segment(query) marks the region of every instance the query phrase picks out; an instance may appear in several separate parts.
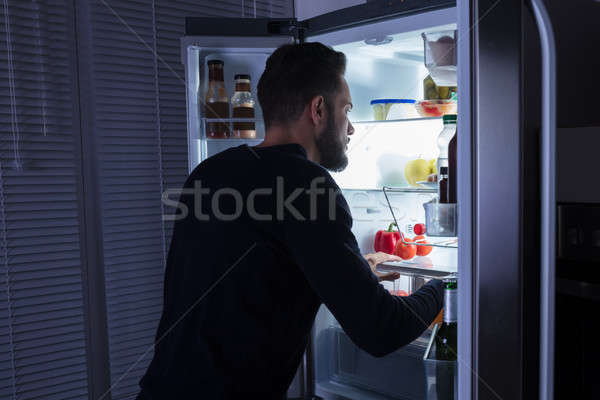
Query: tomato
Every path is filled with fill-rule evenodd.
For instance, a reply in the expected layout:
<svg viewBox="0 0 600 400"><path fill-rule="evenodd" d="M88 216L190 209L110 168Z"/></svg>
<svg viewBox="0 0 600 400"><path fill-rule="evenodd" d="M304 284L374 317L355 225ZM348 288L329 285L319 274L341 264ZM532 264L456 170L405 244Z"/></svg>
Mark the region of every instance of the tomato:
<svg viewBox="0 0 600 400"><path fill-rule="evenodd" d="M413 228L414 233L418 235L422 235L425 234L426 230L425 224L421 223L417 223L419 224L415 224Z"/></svg>
<svg viewBox="0 0 600 400"><path fill-rule="evenodd" d="M430 246L425 246L417 245L416 247L416 251L417 255L421 256L425 256L431 253L434 247ZM417 236L412 240L416 243L421 243L426 244L428 243L425 238L424 236Z"/></svg>
<svg viewBox="0 0 600 400"><path fill-rule="evenodd" d="M409 260L415 256L417 251L416 247L419 247L412 244L404 244L400 239L397 243L393 254L398 256L405 260ZM405 236L404 241L409 242L413 241Z"/></svg>

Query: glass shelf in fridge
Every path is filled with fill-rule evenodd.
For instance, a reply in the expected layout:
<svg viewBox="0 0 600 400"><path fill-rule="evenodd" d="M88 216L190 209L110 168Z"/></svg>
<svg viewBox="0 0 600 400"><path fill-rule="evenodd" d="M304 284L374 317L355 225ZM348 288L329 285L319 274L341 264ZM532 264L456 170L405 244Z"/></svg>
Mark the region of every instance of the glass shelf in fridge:
<svg viewBox="0 0 600 400"><path fill-rule="evenodd" d="M206 123L223 123L228 125L229 132L233 132L233 123L254 123L255 126L256 136L255 138L245 138L233 137L218 139L215 138L215 140L229 140L236 139L251 140L255 140L259 139L261 141L263 140L265 131L264 126L264 121L260 118L228 118L224 119L202 118L200 137L208 140L212 140L214 138L206 138Z"/></svg>
<svg viewBox="0 0 600 400"><path fill-rule="evenodd" d="M404 276L420 278L435 278L437 279L451 277L455 277L458 269L455 267L429 264L418 261L410 260L396 262L396 261L385 262L385 263L379 265L377 269L382 272L397 272Z"/></svg>
<svg viewBox="0 0 600 400"><path fill-rule="evenodd" d="M410 185L412 178L406 176L406 166L419 158L429 162L437 157L439 151L437 145L437 138L443 127L442 120L438 118L416 118L412 119L389 121L372 121L358 122L354 124L354 134L349 137L350 139L346 153L349 161L347 167L342 171L332 173L332 176L340 187L346 189L360 189L364 190L379 189L384 186L410 189L414 188L421 189ZM429 191L423 190L418 193L426 193Z"/></svg>
<svg viewBox="0 0 600 400"><path fill-rule="evenodd" d="M437 193L437 189L430 188L426 187L402 186L391 187L389 186L385 186L378 190L380 190L388 194L393 193L430 193L434 194Z"/></svg>
<svg viewBox="0 0 600 400"><path fill-rule="evenodd" d="M362 126L373 125L394 124L415 121L433 121L437 120L441 121L443 117L413 117L409 118L396 119L386 120L372 120L354 121L350 122L354 125L360 125Z"/></svg>
<svg viewBox="0 0 600 400"><path fill-rule="evenodd" d="M250 146L254 146L259 144L263 141L262 137L261 139L251 138L246 139L244 138L225 138L221 139L213 138L207 138L206 141L210 143L215 142L215 143L224 142L228 142L234 144L234 143L238 145L244 144L248 144Z"/></svg>

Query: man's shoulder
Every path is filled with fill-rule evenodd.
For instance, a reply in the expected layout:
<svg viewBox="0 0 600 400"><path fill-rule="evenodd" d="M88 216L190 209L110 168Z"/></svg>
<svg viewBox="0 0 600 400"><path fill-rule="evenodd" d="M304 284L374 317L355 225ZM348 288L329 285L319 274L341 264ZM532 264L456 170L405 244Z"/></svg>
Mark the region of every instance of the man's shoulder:
<svg viewBox="0 0 600 400"><path fill-rule="evenodd" d="M191 185L191 182L199 180L211 180L215 178L218 180L223 180L230 176L242 175L249 172L252 163L248 155L243 150L241 145L237 147L229 148L210 156L199 163L190 173L187 179L186 185Z"/></svg>
<svg viewBox="0 0 600 400"><path fill-rule="evenodd" d="M200 180L207 183L211 182L221 184L227 183L231 184L236 183L242 185L242 181L265 185L275 184L279 180L283 179L286 187L303 187L308 188L316 186L340 190L332 176L326 169L297 152L256 149L246 146L239 147L231 148L210 157L199 164L191 173L186 182L186 186L193 186L193 182Z"/></svg>

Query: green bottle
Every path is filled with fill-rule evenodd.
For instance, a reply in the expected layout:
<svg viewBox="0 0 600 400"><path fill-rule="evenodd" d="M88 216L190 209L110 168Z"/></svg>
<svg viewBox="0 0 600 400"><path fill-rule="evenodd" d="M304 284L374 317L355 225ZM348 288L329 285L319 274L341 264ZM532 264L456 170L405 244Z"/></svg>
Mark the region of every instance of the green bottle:
<svg viewBox="0 0 600 400"><path fill-rule="evenodd" d="M431 393L427 399L444 400L455 400L457 396L456 362L457 358L457 280L453 278L451 279L445 279L443 284L444 292L444 302L443 321L436 333L434 339L433 354L435 374L435 394Z"/></svg>
<svg viewBox="0 0 600 400"><path fill-rule="evenodd" d="M444 290L444 306L443 321L435 337L435 360L454 361L457 359L457 279L446 279L443 284Z"/></svg>

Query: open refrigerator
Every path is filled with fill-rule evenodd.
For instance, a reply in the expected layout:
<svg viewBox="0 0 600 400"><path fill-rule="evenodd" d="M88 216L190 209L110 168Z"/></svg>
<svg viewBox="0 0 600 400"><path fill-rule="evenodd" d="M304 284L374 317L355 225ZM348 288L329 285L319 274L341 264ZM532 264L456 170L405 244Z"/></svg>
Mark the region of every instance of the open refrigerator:
<svg viewBox="0 0 600 400"><path fill-rule="evenodd" d="M375 233L396 220L401 231L412 237L414 224L426 221L424 204L435 198L438 189L429 185L410 185L404 173L406 165L418 157L428 160L437 157L436 139L443 128L442 118L411 113L384 120L375 120L372 99L398 98L420 100L424 98L423 80L430 72L424 62L425 46L423 34L454 31L458 36L453 74L458 77L458 180L457 235L427 238L435 247L430 255L382 265L381 269L401 272L401 279L384 285L391 291L413 292L428 279L452 275L458 277L458 360L453 371L454 391L448 398L552 398L553 296L553 227L554 121L547 118L553 102L544 100L552 97L551 72L525 68L521 50L529 47L527 58L551 59L552 35L544 5L539 1L495 4L438 0L408 1L369 2L304 21L292 19L264 19L186 18L186 35L181 40L182 61L186 70L189 161L190 171L206 158L233 146L259 144L265 135L259 103L255 107L256 139L215 139L205 137L206 120L198 99L202 99L208 78L207 61L216 58L224 61L224 83L229 98L233 94L234 74L251 74L251 91L256 98L256 86L268 57L278 46L296 41L319 41L347 54L346 75L354 105L349 117L355 128L348 150L349 164L345 171L332 174L348 202L354 222L353 232L363 253L372 253ZM424 356L432 334L429 328L414 342L385 357L376 359L354 345L324 305L318 312L305 358L288 397L335 399L431 399L437 383ZM524 37L526 32L538 33L551 50L545 49L538 36ZM526 88L520 74L534 76ZM541 187L539 191L528 190L532 183ZM526 90L536 91L536 96L526 96ZM525 163L524 154L536 154ZM522 173L525 167L531 167L529 176ZM249 121L229 119L227 124Z"/></svg>

